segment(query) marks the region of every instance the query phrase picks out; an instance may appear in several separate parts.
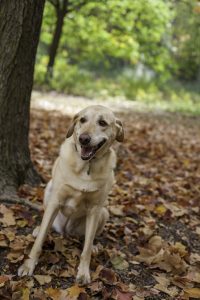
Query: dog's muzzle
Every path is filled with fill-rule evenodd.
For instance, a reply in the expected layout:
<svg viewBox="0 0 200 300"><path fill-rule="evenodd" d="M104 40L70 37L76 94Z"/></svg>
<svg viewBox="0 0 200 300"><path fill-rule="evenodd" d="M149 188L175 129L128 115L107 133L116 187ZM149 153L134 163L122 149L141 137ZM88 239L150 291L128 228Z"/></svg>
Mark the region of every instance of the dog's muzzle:
<svg viewBox="0 0 200 300"><path fill-rule="evenodd" d="M105 138L100 142L96 145L95 146L91 145L90 144L91 139L89 135L89 138L85 139L80 138L82 135L79 137L79 141L81 146L81 158L84 160L88 160L94 157L94 156L99 149L105 144L106 140Z"/></svg>

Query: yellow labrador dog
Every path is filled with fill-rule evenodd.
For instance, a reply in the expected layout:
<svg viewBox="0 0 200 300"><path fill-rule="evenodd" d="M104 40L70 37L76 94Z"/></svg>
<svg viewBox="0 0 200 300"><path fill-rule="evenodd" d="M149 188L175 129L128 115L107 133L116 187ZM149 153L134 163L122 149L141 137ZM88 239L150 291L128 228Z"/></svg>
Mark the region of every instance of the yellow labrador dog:
<svg viewBox="0 0 200 300"><path fill-rule="evenodd" d="M122 142L124 137L124 133L121 121L116 118L111 110L102 106L96 105L87 107L75 116L67 134L67 137L61 147L60 154L54 165L52 173L52 178L46 187L44 199L45 211L39 231L35 235L36 239L29 256L18 270L18 276L32 275L42 249L43 244L48 231L51 226L58 232L64 234L79 235L85 235L85 241L76 279L79 284L86 284L90 282L90 275L89 268L95 235L101 233L109 216L108 211L106 207L108 194L114 182L114 176L113 169L115 168L116 158L114 151L111 146L115 140Z"/></svg>

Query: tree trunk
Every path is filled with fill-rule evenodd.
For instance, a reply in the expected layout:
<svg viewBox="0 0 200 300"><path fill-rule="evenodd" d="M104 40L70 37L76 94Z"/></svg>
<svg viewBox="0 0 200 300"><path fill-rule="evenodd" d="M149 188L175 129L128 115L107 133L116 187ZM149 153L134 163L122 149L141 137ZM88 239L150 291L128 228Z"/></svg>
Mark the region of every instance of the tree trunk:
<svg viewBox="0 0 200 300"><path fill-rule="evenodd" d="M67 0L64 0L62 7L60 7L56 8L56 17L57 15L56 25L53 37L52 42L49 49L49 59L47 67L47 71L46 78L47 80L53 76L53 69L55 61L56 55L58 49L61 36L64 22L64 18L66 14L67 4Z"/></svg>
<svg viewBox="0 0 200 300"><path fill-rule="evenodd" d="M40 182L41 178L37 173L34 168L30 158L30 154L28 142L30 111L30 99L33 82L34 65L41 24L44 5L44 0L19 0L15 1L9 0L1 0L0 9L0 195L5 194L9 195L15 192L17 187L25 182L33 184Z"/></svg>

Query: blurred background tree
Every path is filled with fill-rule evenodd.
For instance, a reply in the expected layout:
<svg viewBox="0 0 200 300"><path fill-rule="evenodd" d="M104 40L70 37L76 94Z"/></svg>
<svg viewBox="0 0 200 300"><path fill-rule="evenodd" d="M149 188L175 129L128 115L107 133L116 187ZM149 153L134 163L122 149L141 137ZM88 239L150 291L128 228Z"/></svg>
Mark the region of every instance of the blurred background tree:
<svg viewBox="0 0 200 300"><path fill-rule="evenodd" d="M35 84L36 88L54 89L71 94L92 97L122 96L132 100L154 101L155 97L165 99L185 98L195 102L199 98L200 66L200 2L196 0L143 0L139 1L135 0L50 0L46 2L37 60L35 76Z"/></svg>
<svg viewBox="0 0 200 300"><path fill-rule="evenodd" d="M173 23L173 43L175 60L177 64L177 77L181 79L188 80L199 80L200 72L200 2L193 0L189 1L189 0L175 1L174 0L173 7L175 11L175 17Z"/></svg>

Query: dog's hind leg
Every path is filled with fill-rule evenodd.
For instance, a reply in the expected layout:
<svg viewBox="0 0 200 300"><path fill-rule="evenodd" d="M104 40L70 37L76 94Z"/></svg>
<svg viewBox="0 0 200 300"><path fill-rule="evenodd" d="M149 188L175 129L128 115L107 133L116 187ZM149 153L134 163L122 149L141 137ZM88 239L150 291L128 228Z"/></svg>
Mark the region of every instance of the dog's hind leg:
<svg viewBox="0 0 200 300"><path fill-rule="evenodd" d="M63 235L65 231L65 227L67 220L67 218L60 212L59 211L53 223L52 228L58 233L62 235ZM39 232L40 228L40 226L38 226L33 230L32 234L34 238L35 237L36 238Z"/></svg>
<svg viewBox="0 0 200 300"><path fill-rule="evenodd" d="M53 228L56 232L61 234L62 235L64 234L65 230L65 226L67 221L67 217L66 217L59 211L54 221L52 226Z"/></svg>

